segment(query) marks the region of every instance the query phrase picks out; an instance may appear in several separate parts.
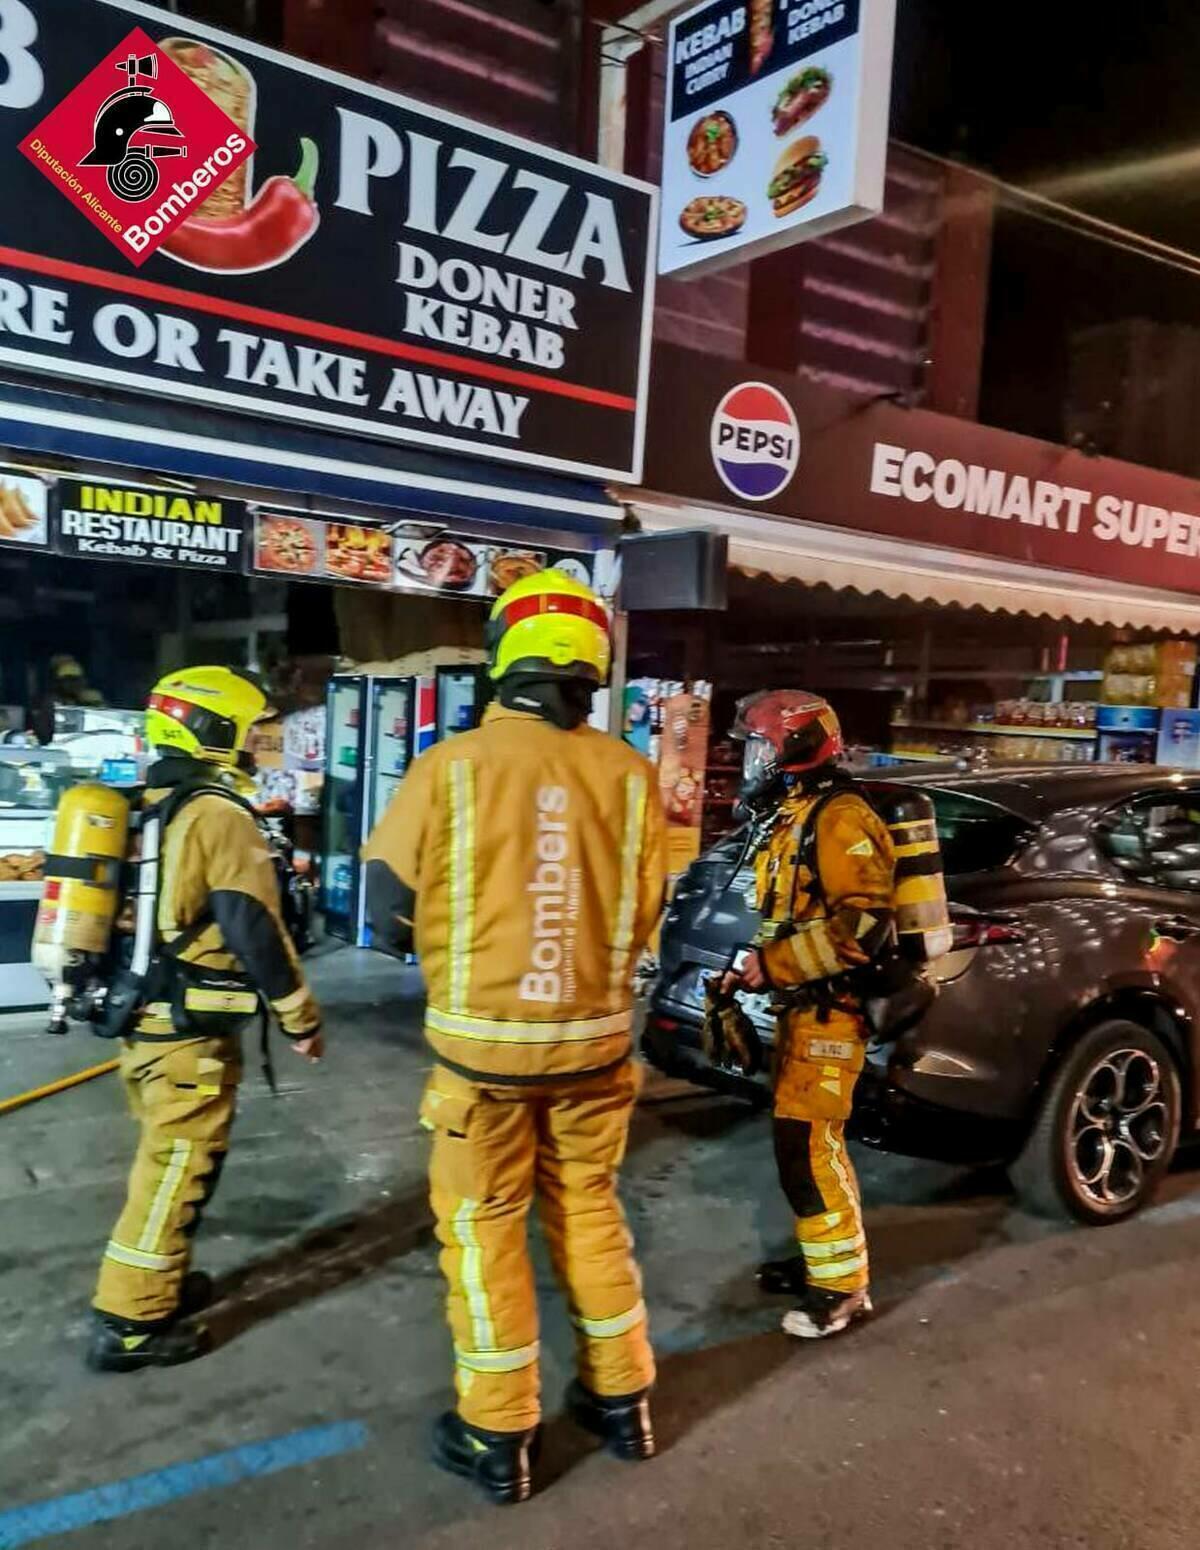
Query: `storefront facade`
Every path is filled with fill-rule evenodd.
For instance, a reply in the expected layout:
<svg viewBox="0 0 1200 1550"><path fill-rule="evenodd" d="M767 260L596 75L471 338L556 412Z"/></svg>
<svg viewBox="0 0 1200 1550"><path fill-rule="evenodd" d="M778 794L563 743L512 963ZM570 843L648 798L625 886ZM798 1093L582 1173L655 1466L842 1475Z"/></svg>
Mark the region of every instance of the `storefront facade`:
<svg viewBox="0 0 1200 1550"><path fill-rule="evenodd" d="M1169 751L1194 748L1195 646L1200 629L1200 486L1186 479L886 401L864 401L804 381L663 346L656 353L644 484L623 492L632 514L649 530L708 527L728 536L732 611L723 624L699 633L684 620L648 622L632 642L632 672L642 671L666 650L666 676L715 679L714 737L718 739L736 693L787 680L829 693L845 710L851 736L865 758L1003 762L1158 756L1157 733L1170 731ZM730 787L719 746L708 771L706 830Z"/></svg>
<svg viewBox="0 0 1200 1550"><path fill-rule="evenodd" d="M30 33L0 107L11 132L0 170L6 208L23 212L0 251L0 570L9 598L0 626L9 657L1 696L10 733L31 728L49 686L49 630L29 650L20 599L51 595L71 618L72 640L115 638L138 653L138 672L122 672L120 697L134 705L155 672L215 650L227 623L207 600L226 585L244 613L239 661L254 658L268 629L280 647L321 587L336 589L337 634L360 659L384 656L360 644L404 640L403 658L452 638L477 660L487 603L517 577L558 562L609 591L621 512L605 485L640 477L649 353L655 193L645 185L131 1L21 0ZM0 859L34 852L27 812L18 846L0 841ZM133 113L128 145L114 138L114 116ZM464 621L445 626L440 604L462 608ZM116 587L90 584L99 573L121 578Z"/></svg>

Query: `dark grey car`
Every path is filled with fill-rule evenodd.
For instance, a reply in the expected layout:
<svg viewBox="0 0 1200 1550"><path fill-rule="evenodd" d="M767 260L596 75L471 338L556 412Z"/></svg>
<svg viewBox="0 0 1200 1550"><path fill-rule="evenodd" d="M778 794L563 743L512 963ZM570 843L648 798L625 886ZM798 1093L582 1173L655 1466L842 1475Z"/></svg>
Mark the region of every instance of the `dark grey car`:
<svg viewBox="0 0 1200 1550"><path fill-rule="evenodd" d="M1099 1224L1136 1212L1166 1171L1180 1138L1200 1129L1200 845L1200 775L1140 766L1017 767L888 782L921 787L935 803L955 924L954 950L936 965L942 993L917 1025L892 1043L872 1045L856 1103L853 1131L869 1145L918 1156L971 1163L1003 1161L1030 1204ZM749 865L736 869L745 838L735 835L696 862L681 882L664 925L660 975L652 995L644 1046L654 1064L713 1086L747 1085L706 1062L698 1040L704 981L756 930ZM753 1009L766 1036L774 1035L768 1006Z"/></svg>

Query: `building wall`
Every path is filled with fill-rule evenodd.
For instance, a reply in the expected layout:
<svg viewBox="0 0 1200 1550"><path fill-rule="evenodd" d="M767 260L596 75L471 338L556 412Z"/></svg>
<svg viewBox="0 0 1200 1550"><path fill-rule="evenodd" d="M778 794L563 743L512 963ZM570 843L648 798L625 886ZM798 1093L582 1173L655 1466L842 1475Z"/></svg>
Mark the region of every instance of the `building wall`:
<svg viewBox="0 0 1200 1550"><path fill-rule="evenodd" d="M885 210L878 219L695 282L663 278L658 286L654 336L721 356L791 371L868 396L892 395L969 417L976 414L991 231L990 201L978 191L964 200L960 173L894 144L889 155ZM616 65L602 53L602 29L578 0L274 0L283 7L284 45L297 54L347 70L428 103L545 143L594 155L594 114L587 112L603 71ZM626 170L658 182L666 66L661 40L651 39L627 61ZM198 6L253 7L255 0L185 0Z"/></svg>
<svg viewBox="0 0 1200 1550"><path fill-rule="evenodd" d="M579 10L575 0L284 0L284 44L290 51L368 79L428 104L548 145L575 148L579 46Z"/></svg>
<svg viewBox="0 0 1200 1550"><path fill-rule="evenodd" d="M182 17L193 19L276 46L282 45L284 25L284 0L157 0L165 9Z"/></svg>

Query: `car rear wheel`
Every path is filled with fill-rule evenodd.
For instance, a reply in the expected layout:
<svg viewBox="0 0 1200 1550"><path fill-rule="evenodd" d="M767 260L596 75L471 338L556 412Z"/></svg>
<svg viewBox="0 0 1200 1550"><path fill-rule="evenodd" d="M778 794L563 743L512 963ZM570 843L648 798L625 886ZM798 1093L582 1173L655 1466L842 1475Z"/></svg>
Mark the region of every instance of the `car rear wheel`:
<svg viewBox="0 0 1200 1550"><path fill-rule="evenodd" d="M1150 1199L1169 1166L1178 1142L1181 1117L1181 1085L1176 1060L1159 1036L1132 1021L1114 1020L1096 1025L1070 1050L1054 1077L1024 1151L1010 1170L1021 1200L1036 1212L1102 1226L1132 1216Z"/></svg>

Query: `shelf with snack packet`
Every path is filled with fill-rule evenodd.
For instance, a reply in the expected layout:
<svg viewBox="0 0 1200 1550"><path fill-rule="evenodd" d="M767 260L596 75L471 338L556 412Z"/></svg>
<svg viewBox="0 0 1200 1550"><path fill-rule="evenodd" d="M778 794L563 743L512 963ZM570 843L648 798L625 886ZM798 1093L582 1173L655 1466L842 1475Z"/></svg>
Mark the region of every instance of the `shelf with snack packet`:
<svg viewBox="0 0 1200 1550"><path fill-rule="evenodd" d="M1096 740L1096 730L1094 725L1086 727L1057 727L1015 723L958 723L916 720L892 722L893 730L907 729L974 736L1003 736L1007 735L1064 740Z"/></svg>

